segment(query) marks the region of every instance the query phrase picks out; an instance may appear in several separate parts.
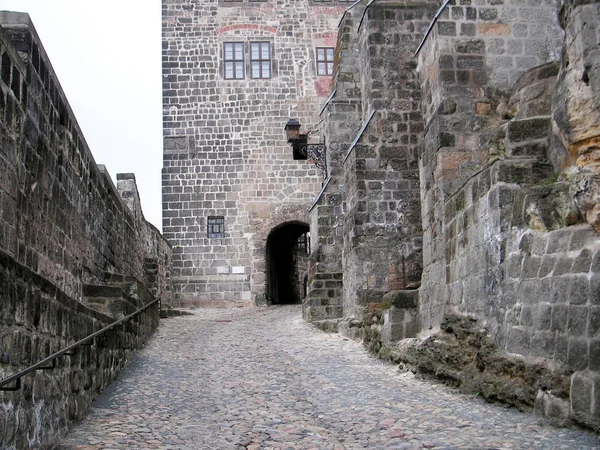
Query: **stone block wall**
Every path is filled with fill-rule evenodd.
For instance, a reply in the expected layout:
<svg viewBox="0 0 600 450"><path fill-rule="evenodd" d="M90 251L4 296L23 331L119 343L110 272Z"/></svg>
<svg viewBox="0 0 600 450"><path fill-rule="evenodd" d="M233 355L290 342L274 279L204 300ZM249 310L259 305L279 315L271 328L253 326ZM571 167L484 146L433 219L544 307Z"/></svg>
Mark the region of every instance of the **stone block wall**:
<svg viewBox="0 0 600 450"><path fill-rule="evenodd" d="M64 356L56 360L56 369L34 371L21 379L21 389L14 392L0 392L0 406L2 413L0 423L0 447L6 449L52 448L66 432L73 421L82 419L85 412L92 403L128 363L136 350L142 347L159 324L158 303L126 325L119 327L96 339L94 345L80 347L74 356ZM61 291L56 285L14 260L12 256L0 249L0 295L2 302L0 310L0 379L18 372L113 322L114 319L88 308L80 302Z"/></svg>
<svg viewBox="0 0 600 450"><path fill-rule="evenodd" d="M308 224L308 211L321 187L323 175L310 160L294 160L291 147L285 140L284 126L290 118L297 118L305 130L315 131L319 122L318 113L329 93L331 75L317 76L316 48L335 48L337 36L336 27L346 4L337 2L288 1L234 2L185 0L163 0L163 106L165 143L163 178L163 232L174 247L173 279L179 304L199 306L247 306L265 303L267 294L266 243L270 232L278 226L297 221ZM251 42L264 42L270 50L270 78L260 79L250 77ZM225 79L224 44L230 42L242 45L244 74L242 79ZM223 217L225 229L221 238L207 236L208 217ZM319 137L313 134L310 141L319 141Z"/></svg>
<svg viewBox="0 0 600 450"><path fill-rule="evenodd" d="M421 89L412 55L435 11L435 3L410 2L400 5L390 2L379 2L368 7L364 12L357 34L360 52L362 117L362 124L372 118L355 146L351 148L344 162L345 205L344 284L346 314L359 319L367 303L379 302L387 291L419 286L421 274L421 238L417 140L424 127L420 109Z"/></svg>
<svg viewBox="0 0 600 450"><path fill-rule="evenodd" d="M597 304L598 200L597 83L600 2L592 1L543 2L502 1L453 2L444 10L418 53L413 55L439 3L379 2L366 6L365 1L344 16L339 36L357 49L353 54L339 54L333 89L339 87L324 111L323 130L331 144L347 142L349 130L336 129L336 99L347 102L349 119L364 127L342 157L337 178L332 178L313 208L311 224L326 243L330 230L316 225L343 222L341 331L362 338L371 350L418 333L423 338L437 332L449 337L454 319L477 325L495 354L509 361L516 357L525 376L511 375L526 384L527 395L514 403L546 415L559 411L558 423L573 420L599 430ZM402 309L395 305L379 315L394 294L404 298L408 282L397 269L403 249L415 257L415 288L421 280L417 301ZM327 192L341 194L341 216L326 206ZM489 392L490 398L520 398L518 388L513 392ZM472 386L483 386L494 369L491 364ZM423 339L422 346L432 345L432 358L440 357L434 340ZM357 67L352 76L342 69L349 61ZM476 365L456 369L468 375ZM364 331L369 323L381 334ZM343 82L354 82L357 89L349 90ZM421 355L418 344L409 359ZM548 384L543 374L560 381ZM510 376L503 368L495 376ZM420 278L421 239L423 274ZM420 198L411 196L420 188Z"/></svg>
<svg viewBox="0 0 600 450"><path fill-rule="evenodd" d="M417 56L423 95L422 107L425 123L420 159L421 196L423 223L423 260L424 268L420 312L423 329L437 330L444 314L444 304L447 294L444 278L445 266L445 253L439 237L443 234L442 224L445 197L454 186L466 180L498 155L498 151L484 143L490 138L485 134L502 124L505 117L512 87L528 68L559 58L563 32L558 21L558 4L553 0L524 5L521 1L506 1L449 5L443 12Z"/></svg>
<svg viewBox="0 0 600 450"><path fill-rule="evenodd" d="M303 306L304 319L313 322L321 320L340 319L347 309L342 303L344 298L343 283L343 256L341 250L345 236L344 232L345 192L343 161L350 145L359 129L362 112L360 72L356 70L359 63L358 39L356 31L365 6L359 4L345 12L338 29L332 91L329 100L321 112L320 131L326 138L329 176L322 190L310 209L311 249L309 280L309 292Z"/></svg>
<svg viewBox="0 0 600 450"><path fill-rule="evenodd" d="M144 220L133 174L120 175L117 190L103 166L96 165L42 45L28 16L20 13L0 12L0 378L5 378L36 363L113 322L115 317L127 314L158 296L169 302L171 247L154 227ZM21 390L0 393L0 448L50 448L64 434L72 420L80 419L89 405L116 376L157 327L159 314L157 304L127 325L119 328L74 355L59 358L55 369L35 371L23 378ZM94 303L85 296L90 286L105 288L107 284L118 285L119 297L112 302L111 317L94 310ZM136 295L122 293L125 283L136 287Z"/></svg>
<svg viewBox="0 0 600 450"><path fill-rule="evenodd" d="M421 174L425 268L419 300L419 317L421 336L434 332L449 313L460 313L478 321L502 350L523 356L529 363L539 358L572 375L569 392L549 393L566 399L566 406L559 409L570 418L598 430L595 390L598 364L596 323L597 271L594 262L600 241L587 212L593 210L592 202L581 201L581 197L593 198L594 184L582 182L595 171L587 156L594 145L584 138L582 148L569 139L581 139L576 130L585 114L585 130L592 129L597 105L589 100L582 59L595 52L585 49L584 39L568 38L590 30L586 21L598 12L598 5L564 5L563 22L566 32L563 63L544 64L546 55L559 57L553 35L562 39L563 31L557 31L559 9L553 2L524 7L502 1L498 6L464 7L450 6L418 56L425 101L423 107L427 121L421 158ZM589 48L597 48L597 37L588 36ZM581 8L587 8L585 21L580 21ZM536 409L548 412L553 408L536 405ZM573 66L564 62L571 57L578 62ZM574 93L583 82L581 95ZM571 155L583 156L578 163ZM529 64L539 66L525 72ZM564 99L568 91L573 100ZM545 18L534 23L535 16Z"/></svg>
<svg viewBox="0 0 600 450"><path fill-rule="evenodd" d="M121 192L133 209L129 209L103 166L96 165L39 39L27 15L2 12L0 17L2 28L1 85L0 108L2 115L0 159L0 193L2 249L18 261L54 283L69 296L81 301L83 283L102 283L107 272L130 275L144 282L144 258L154 258L162 263L161 286L166 296L171 249L155 228L143 219L134 182Z"/></svg>

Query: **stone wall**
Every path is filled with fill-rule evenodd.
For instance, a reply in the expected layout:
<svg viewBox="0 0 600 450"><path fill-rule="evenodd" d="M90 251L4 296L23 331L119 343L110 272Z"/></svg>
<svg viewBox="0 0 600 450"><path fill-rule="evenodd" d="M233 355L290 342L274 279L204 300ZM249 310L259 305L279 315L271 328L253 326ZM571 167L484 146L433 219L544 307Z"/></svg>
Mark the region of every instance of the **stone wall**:
<svg viewBox="0 0 600 450"><path fill-rule="evenodd" d="M3 35L0 110L2 114L2 134L0 190L2 249L18 261L49 280L71 297L82 301L82 285L103 283L106 273L126 274L144 282L144 258L154 258L167 268L170 263L170 247L157 230L142 217L135 181L122 192L132 209L128 208L103 167L96 164L36 33L27 16L15 13L2 13ZM167 297L168 271L162 270L161 288Z"/></svg>
<svg viewBox="0 0 600 450"><path fill-rule="evenodd" d="M417 53L417 48L440 2L376 2L365 8L365 1L344 17L338 38L358 49L352 54L340 52L333 89L340 86L325 109L324 131L332 149L346 146L349 132L336 127L336 102L352 98L347 116L355 131L373 117L352 145L312 210L312 223L320 241L341 252L343 272L342 301L336 302L339 331L362 339L374 352L387 342L381 353L451 381L471 392L482 392L487 398L505 401L565 424L572 420L598 430L598 397L597 263L600 240L597 233L598 189L597 141L598 83L598 1L544 2L503 1L451 3L445 8ZM405 271L398 271L398 263L405 251L419 263ZM338 223L343 219L343 247L330 228L316 225ZM328 193L339 195L339 210L327 206ZM418 293L404 290L414 281L398 275L413 272ZM355 81L354 98L342 82ZM406 340L393 350L393 342L417 335L422 339ZM358 67L350 75L343 72L349 63ZM326 321L321 324L331 330L336 325ZM420 188L420 199L412 196Z"/></svg>
<svg viewBox="0 0 600 450"><path fill-rule="evenodd" d="M593 262L600 243L596 232L582 221L586 213L581 197L593 197L593 186L584 193L578 184L594 167L569 156L570 139L590 143L576 132L582 116L593 122L596 106L577 91L585 64L545 63L559 56L559 10L555 2L543 2L534 7L522 7L509 1L496 6L474 7L449 6L418 56L425 101L423 107L427 121L421 158L422 203L424 234L424 271L419 300L419 324L422 337L437 331L449 313L459 313L478 322L499 349L523 357L526 365L544 361L549 372L567 376L567 389L552 388L541 381L544 375L528 383L534 394L528 396L528 405L562 423L571 419L599 429L594 407L598 359L596 348L596 268ZM565 60L588 54L584 42L572 38L588 26L577 19L580 10L576 7L563 15L567 38L564 46ZM586 20L598 7L596 3L586 14ZM580 154L591 154L586 144ZM597 47L596 36L587 45ZM593 129L587 121L581 128Z"/></svg>
<svg viewBox="0 0 600 450"><path fill-rule="evenodd" d="M89 406L118 375L131 359L135 350L141 348L159 324L158 304L125 325L119 327L96 339L93 346L81 346L75 356L64 356L56 360L56 369L34 371L21 379L22 387L16 392L0 392L0 447L7 449L50 448L66 433L72 421L81 420ZM11 256L0 250L0 294L2 301L0 312L0 377L4 378L42 360L53 353L112 323L114 319L91 309L64 293L51 282L14 260Z"/></svg>
<svg viewBox="0 0 600 450"><path fill-rule="evenodd" d="M333 154L340 158L339 172L332 172L332 179L311 214L321 215L329 195L336 194L342 200L341 216L330 216L338 225L337 232L343 231L343 288L339 316L349 320L361 320L370 304L381 302L384 294L391 290L418 287L422 268L417 140L424 127L420 109L421 93L412 53L435 11L435 2L411 2L400 5L394 2L379 2L370 6L358 5L344 15L339 35L340 54L336 64L332 97L324 112L324 131ZM338 125L340 112L345 112L344 128ZM325 235L329 240L335 233L329 229ZM332 244L339 247L339 241Z"/></svg>
<svg viewBox="0 0 600 450"><path fill-rule="evenodd" d="M26 14L0 12L0 372L1 379L26 368L139 308L158 296L170 303L170 273L171 247L154 227L144 220L133 174L120 174L116 189L104 167L96 165L33 25ZM76 355L60 357L54 370L38 370L24 377L21 390L1 393L0 448L48 448L67 430L71 420L79 419L91 403L130 360L134 350L141 347L158 324L158 306L153 306L135 320L96 340L92 347L81 347Z"/></svg>
<svg viewBox="0 0 600 450"><path fill-rule="evenodd" d="M322 190L310 209L311 251L309 277L309 291L303 305L303 317L310 322L341 318L347 307L343 306L343 258L341 250L345 238L344 227L344 180L343 161L348 149L359 129L362 112L360 73L356 69L359 63L358 39L356 31L364 10L364 5L358 5L345 13L339 27L337 40L332 92L335 92L321 111L320 131L326 136L329 177Z"/></svg>
<svg viewBox="0 0 600 450"><path fill-rule="evenodd" d="M267 302L266 242L270 232L278 226L297 221L308 224L308 210L321 186L323 175L310 160L294 160L291 147L286 143L284 129L289 118L297 118L305 130L315 130L319 120L317 113L326 99L331 83L331 76L318 76L316 70L316 47L335 47L337 23L346 4L336 2L322 3L305 0L228 2L217 0L163 0L163 104L165 144L163 178L163 232L174 247L173 279L179 304L199 306L248 306ZM270 78L252 78L250 68L252 42L264 42L271 51ZM243 79L225 79L224 43L237 43L243 47ZM223 217L225 229L222 237L209 237L207 231L208 217Z"/></svg>
<svg viewBox="0 0 600 450"><path fill-rule="evenodd" d="M558 58L563 34L558 21L558 4L553 0L525 6L521 1L505 1L482 5L450 5L444 11L418 54L418 65L422 86L425 124L420 161L421 196L423 220L424 263L423 286L420 304L420 318L424 329L438 329L444 313L444 303L447 296L445 277L445 253L438 237L443 234L443 201L452 185L465 180L496 156L493 150L480 145L486 132L503 121L511 88L527 69Z"/></svg>

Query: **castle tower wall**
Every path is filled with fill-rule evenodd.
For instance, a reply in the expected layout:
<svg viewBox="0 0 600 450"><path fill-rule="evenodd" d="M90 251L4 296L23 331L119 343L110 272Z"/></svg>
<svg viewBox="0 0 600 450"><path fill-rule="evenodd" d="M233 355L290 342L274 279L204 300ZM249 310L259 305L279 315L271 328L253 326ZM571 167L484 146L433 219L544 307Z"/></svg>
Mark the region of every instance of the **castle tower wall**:
<svg viewBox="0 0 600 450"><path fill-rule="evenodd" d="M283 1L163 0L163 104L164 124L163 231L174 247L173 279L180 305L228 306L265 303L266 262L265 257L267 237L272 229L287 222L308 223L308 211L321 186L324 174L310 161L293 159L291 147L285 141L284 127L289 118L297 118L305 130L314 130L318 122L318 112L329 93L331 75L317 75L317 48L335 48L338 21L346 4L338 1L329 3L292 0ZM208 231L209 221L216 224L210 236Z"/></svg>

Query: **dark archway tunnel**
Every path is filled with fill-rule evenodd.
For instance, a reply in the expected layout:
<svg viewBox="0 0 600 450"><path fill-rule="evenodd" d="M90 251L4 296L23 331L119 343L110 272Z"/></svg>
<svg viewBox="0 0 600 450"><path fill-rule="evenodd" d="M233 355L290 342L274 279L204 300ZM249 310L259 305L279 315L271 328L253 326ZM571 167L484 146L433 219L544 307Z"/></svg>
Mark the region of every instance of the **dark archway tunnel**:
<svg viewBox="0 0 600 450"><path fill-rule="evenodd" d="M266 251L267 275L267 297L271 304L288 304L299 303L305 294L303 284L308 266L308 236L309 226L300 222L290 222L275 228L270 234L267 240Z"/></svg>

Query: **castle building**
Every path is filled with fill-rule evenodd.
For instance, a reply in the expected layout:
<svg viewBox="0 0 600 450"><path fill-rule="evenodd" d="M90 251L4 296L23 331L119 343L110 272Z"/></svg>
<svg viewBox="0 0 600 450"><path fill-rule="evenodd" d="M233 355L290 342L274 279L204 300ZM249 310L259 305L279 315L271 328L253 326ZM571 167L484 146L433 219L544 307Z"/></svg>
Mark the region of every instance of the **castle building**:
<svg viewBox="0 0 600 450"><path fill-rule="evenodd" d="M314 156L294 152L286 140L284 128L289 119L295 119L302 125L301 134L310 134L309 141L320 141L311 131L316 130L319 119L318 113L330 92L339 19L350 3L341 0L163 0L163 112L164 120L163 233L173 246L173 281L177 304L184 306L243 306L297 302L302 295L302 274L298 274L298 267L306 266L306 252L298 251L299 244L307 249L308 212L327 175L322 163L317 166Z"/></svg>

